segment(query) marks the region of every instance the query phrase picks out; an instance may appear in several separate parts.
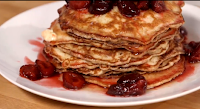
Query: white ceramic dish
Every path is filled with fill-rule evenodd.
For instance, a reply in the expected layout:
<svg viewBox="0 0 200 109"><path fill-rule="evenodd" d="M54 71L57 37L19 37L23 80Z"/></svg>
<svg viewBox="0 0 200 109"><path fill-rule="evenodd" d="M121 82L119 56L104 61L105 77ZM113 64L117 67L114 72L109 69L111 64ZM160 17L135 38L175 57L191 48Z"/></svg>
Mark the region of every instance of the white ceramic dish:
<svg viewBox="0 0 200 109"><path fill-rule="evenodd" d="M32 60L35 60L37 57L37 53L32 50L34 46L30 45L27 40L34 39L41 36L41 32L45 29L49 27L50 23L56 18L58 18L57 9L61 7L66 2L56 2L38 7L22 13L16 16L5 23L1 26L0 31L0 71L1 75L14 84L23 89L36 94L42 96L56 100L71 103L84 105L97 106L121 106L138 105L158 102L175 98L188 94L200 89L200 66L197 64L194 74L190 76L182 82L173 82L173 84L169 84L163 87L158 88L154 90L150 90L145 94L141 96L137 97L112 97L108 96L103 93L95 93L97 92L87 90L73 91L64 90L56 88L45 87L37 84L24 78L19 77L19 70L20 66L24 64L24 57L27 56ZM189 39L196 40L194 41L200 40L200 30L199 32L200 24L200 15L198 14L200 10L199 8L191 5L186 4L183 10L183 14L186 21L185 26L189 33Z"/></svg>
<svg viewBox="0 0 200 109"><path fill-rule="evenodd" d="M185 3L191 4L196 6L200 7L200 1L185 1Z"/></svg>

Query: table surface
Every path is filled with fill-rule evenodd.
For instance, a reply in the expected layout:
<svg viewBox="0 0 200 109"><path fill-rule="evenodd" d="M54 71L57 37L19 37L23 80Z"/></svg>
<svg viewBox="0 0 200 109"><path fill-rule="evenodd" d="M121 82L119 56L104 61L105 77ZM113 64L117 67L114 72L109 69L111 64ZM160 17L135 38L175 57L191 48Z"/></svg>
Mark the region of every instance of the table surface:
<svg viewBox="0 0 200 109"><path fill-rule="evenodd" d="M36 95L26 91L18 87L11 83L0 75L0 109L99 109L103 107L94 107L82 106L73 104L65 103L53 100ZM108 107L105 109L171 109L199 109L200 107L200 90L195 92L188 95L171 100L166 101L158 103L143 105L138 106L120 107ZM12 17L22 12L35 7L41 5L52 2L54 1L0 1L0 25Z"/></svg>

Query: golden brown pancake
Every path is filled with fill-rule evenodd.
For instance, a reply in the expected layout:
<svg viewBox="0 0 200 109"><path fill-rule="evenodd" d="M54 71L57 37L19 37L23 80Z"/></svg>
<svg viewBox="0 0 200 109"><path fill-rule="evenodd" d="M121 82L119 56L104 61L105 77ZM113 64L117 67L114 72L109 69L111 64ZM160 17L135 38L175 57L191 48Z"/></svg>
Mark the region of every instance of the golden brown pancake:
<svg viewBox="0 0 200 109"><path fill-rule="evenodd" d="M100 41L93 39L89 39L74 35L75 34L70 33L70 34L65 31L61 30L59 23L58 25L58 20L56 19L52 24L50 29L45 30L42 34L42 35L46 41L49 41L49 44L52 45L62 44L71 43L75 44L80 45L94 46L100 48L107 49L124 48L130 51L135 53L136 54L139 52L143 52L153 48L162 41L165 40L165 41L170 40L172 40L174 37L176 33L177 35L178 29L170 29L167 31L163 33L158 36L157 35L157 40L156 42L152 42L146 45L143 45L126 41L127 42L122 42L122 41L116 44L109 41L105 42L104 41Z"/></svg>
<svg viewBox="0 0 200 109"><path fill-rule="evenodd" d="M170 50L166 53L162 55L155 56L151 56L146 62L142 63L134 64L135 65L131 64L134 62L128 62L130 63L119 66L110 66L103 64L95 64L83 59L77 58L67 54L68 53L63 52L56 47L50 47L51 50L49 52L47 47L46 47L47 49L45 49L49 55L50 54L53 57L57 59L53 60L57 62L52 62L59 70L60 71L65 71L69 68L76 68L77 71L84 74L87 74L95 76L99 76L111 71L115 73L115 74L117 73L128 72L136 70L145 71L153 71L162 70L166 69L170 67L180 59L180 54L183 54L184 52L181 45L177 46L174 46L176 47Z"/></svg>
<svg viewBox="0 0 200 109"><path fill-rule="evenodd" d="M125 17L121 14L116 6L109 12L100 16L91 14L86 10L82 11L77 11L70 8L66 6L63 6L60 10L59 23L62 29L69 33L70 33L89 39L93 39L101 41L109 41L115 43L119 43L125 41L125 42L130 41L136 43L143 44L145 45L150 43L151 42L156 42L157 36L162 33L166 31L170 28L177 28L181 26L184 22L184 20L181 14L181 5L176 1L165 1L166 7L167 10L165 11L161 14L157 13L150 9L145 11L143 11L137 16L130 18Z"/></svg>
<svg viewBox="0 0 200 109"><path fill-rule="evenodd" d="M159 86L172 80L179 75L182 74L185 68L184 66L185 58L183 57L180 58L182 59L173 66L168 69L160 71L154 72L150 72L143 74L142 74L145 78L147 81L147 89L149 89ZM121 77L121 75L117 76L119 75L111 75L103 78L88 76L84 76L87 82L91 83L96 84L103 87L110 87L110 85L115 84L116 84L117 80ZM133 73L135 73L134 71Z"/></svg>

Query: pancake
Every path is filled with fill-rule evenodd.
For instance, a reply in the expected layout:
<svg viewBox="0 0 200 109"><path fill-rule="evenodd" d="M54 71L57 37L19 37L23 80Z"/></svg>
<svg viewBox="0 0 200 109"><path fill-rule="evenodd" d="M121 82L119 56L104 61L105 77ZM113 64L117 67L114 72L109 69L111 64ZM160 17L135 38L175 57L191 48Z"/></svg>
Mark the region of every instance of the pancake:
<svg viewBox="0 0 200 109"><path fill-rule="evenodd" d="M54 59L50 61L53 63L54 63L55 66L60 68L64 67L62 68L75 68L86 67L90 69L93 69L99 66L94 64L93 64L87 61L77 58L63 52L57 48L56 47L52 48L54 47L50 48L52 47L45 47L44 49L46 53L50 55L50 56L54 58ZM58 65L55 64L57 63L58 63L62 64L58 66ZM52 62L54 61L58 61L56 62ZM52 54L53 53L55 54Z"/></svg>
<svg viewBox="0 0 200 109"><path fill-rule="evenodd" d="M114 66L120 65L127 64L129 63L131 59L132 59L132 62L130 63L135 64L141 63L140 64L145 62L153 56L164 54L167 50L169 46L167 41L162 42L159 46L152 50L152 54L148 54L147 55L145 51L143 54L137 54L142 56L139 57L141 58L136 58L137 57L138 56L124 49L111 49L107 50L90 46L82 46L74 44L63 44L57 45L58 48L64 52L73 56L76 57L83 59L95 64L103 64L107 65ZM142 55L146 54L145 56ZM134 60L132 58L135 58Z"/></svg>
<svg viewBox="0 0 200 109"><path fill-rule="evenodd" d="M170 28L177 28L181 26L184 22L184 20L181 14L181 9L182 5L183 4L176 1L164 1L166 5L166 11L165 11L161 14L157 13L152 10L141 11L140 15L130 18L128 18L122 15L121 14L116 6L109 12L100 16L98 16L91 14L87 11L87 9L83 11L77 11L70 8L65 5L58 11L60 12L58 20L62 30L64 30L69 33L75 34L76 36L80 36L89 39L93 39L101 41L109 41L113 43L119 43L125 41L126 44L128 41L145 45L150 43L151 42L155 42L160 38L156 38L158 35L166 31Z"/></svg>
<svg viewBox="0 0 200 109"><path fill-rule="evenodd" d="M177 62L180 60L180 55L178 55L170 59L173 61L169 63L169 60L168 63L169 64L166 64L166 66L159 68L159 64L160 66L159 62L158 64L153 66L149 66L148 70L145 66L145 68L140 66L139 67L135 66L131 66L130 68L122 68L124 69L118 68L114 68L116 69L110 68L111 69L106 68L106 70L104 69L103 71L102 68L89 69L85 68L83 68L85 67L74 69L80 73L85 74L83 75L98 76L106 76L103 74L119 74L126 73L132 71L137 71L137 70L141 72L143 74L147 72L158 71L164 70L171 67L172 66ZM164 60L163 62L167 63Z"/></svg>
<svg viewBox="0 0 200 109"><path fill-rule="evenodd" d="M117 74L125 72L135 71L136 70L149 72L153 71L157 71L164 70L172 66L173 66L173 64L180 60L180 54L184 53L180 51L179 52L175 52L175 50L173 51L167 55L166 54L164 58L164 56L159 58L157 57L156 57L157 59L154 58L152 59L153 61L156 60L156 62L153 62L149 61L146 63L139 65L126 67L114 66L103 66L105 67L100 66L99 68L92 69L82 68L75 69L79 72L85 74L87 74L95 76L100 76L108 72L112 72L113 74ZM163 63L167 63L166 66L161 66L161 67L159 66ZM168 61L171 60L170 62ZM151 62L151 66L150 64ZM165 62L166 61L168 62Z"/></svg>
<svg viewBox="0 0 200 109"><path fill-rule="evenodd" d="M58 20L56 19L52 24L50 28L50 29L45 30L42 34L43 38L47 41L49 41L50 45L54 45L61 44L71 43L79 45L95 46L96 47L106 49L124 48L126 48L125 49L135 53L142 52L146 51L146 50L154 48L158 44L162 41L165 40L165 41L173 39L178 30L176 29L170 29L156 37L158 38L157 40L159 41L148 43L150 44L144 45L138 44L126 41L127 42L122 42L122 41L117 44L109 41L105 42L103 41L99 41L94 39L90 39L79 37L81 36L77 36L74 34L70 33L66 33L66 31L61 30L59 23L58 25Z"/></svg>
<svg viewBox="0 0 200 109"><path fill-rule="evenodd" d="M94 64L89 62L82 59L77 58L67 54L67 53L62 52L62 51L55 47L56 48L52 48L51 47L52 51L48 52L50 51L46 52L51 54L50 55L58 60L52 60L52 61L53 64L57 67L58 71L67 71L67 69L72 68L76 68L75 70L81 73L88 75L99 76L104 74L105 73L112 71L116 74L118 73L127 72L138 70L143 71L157 71L164 70L170 67L180 59L180 54L183 54L184 52L181 45L180 45L170 50L166 53L162 55L154 56L153 56L146 61L145 63L141 63L133 66L131 62L127 64L119 66L110 66L103 64L104 65L98 64ZM53 52L55 54L52 55ZM46 49L45 49L46 51L48 50ZM64 58L64 59L62 58L63 56ZM59 59L61 61L58 61ZM55 62L53 62L53 61L57 61Z"/></svg>
<svg viewBox="0 0 200 109"><path fill-rule="evenodd" d="M147 81L147 89L149 89L159 86L172 80L176 77L183 73L183 72L185 68L184 66L185 58L183 57L182 56L180 61L179 61L174 65L168 69L160 71L154 72L150 72L143 74L142 74L145 78ZM91 83L96 84L103 87L110 87L110 85L115 84L116 84L117 80L122 76L120 75L111 75L109 76L108 76L104 78L95 77L89 76L84 76L87 82ZM137 72L132 72L135 73Z"/></svg>
<svg viewBox="0 0 200 109"><path fill-rule="evenodd" d="M46 45L45 48L46 53L57 59L59 59L57 60L63 63L68 63L73 64L71 63L76 63L75 65L80 65L82 62L82 64L85 63L86 65L86 62L88 66L89 64L89 62L88 62L83 59L82 60L78 58L68 54L66 52L62 52L64 51L58 48L60 47L53 46L53 47ZM146 62L151 58L154 56L164 54L166 52L166 48L165 50L161 50L157 49L158 50L154 52L158 54L154 55L147 55L142 57L144 58L131 58L130 62L124 65L124 67L128 67L126 66L130 65L128 66L133 65L138 65ZM79 62L81 63L78 64L78 62ZM77 50L76 47L75 50ZM164 45L166 44L165 42ZM153 49L152 52L154 51ZM96 63L99 64L101 63ZM99 55L98 53L97 55ZM68 64L67 66L69 66ZM111 51L112 53L112 50Z"/></svg>

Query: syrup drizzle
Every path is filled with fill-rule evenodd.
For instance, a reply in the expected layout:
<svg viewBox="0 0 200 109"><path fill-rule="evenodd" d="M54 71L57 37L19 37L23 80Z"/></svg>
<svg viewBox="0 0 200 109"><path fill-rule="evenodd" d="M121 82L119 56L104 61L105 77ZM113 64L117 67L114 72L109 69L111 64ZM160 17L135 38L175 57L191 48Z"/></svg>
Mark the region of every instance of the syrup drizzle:
<svg viewBox="0 0 200 109"><path fill-rule="evenodd" d="M62 78L62 76L63 75L59 74L57 75L56 75L52 77L44 78L37 81L34 81L36 84L47 87L56 88L63 88L63 84L61 76Z"/></svg>
<svg viewBox="0 0 200 109"><path fill-rule="evenodd" d="M62 74L58 74L56 75L52 76L54 77L43 78L39 80L35 81L32 81L35 83L39 85L53 88L63 88L63 85L61 77L62 77ZM42 41L42 38L41 37L37 37L36 40L32 40L32 39L28 41L30 45L36 46L36 47L32 49L33 51L38 53L37 58L38 59L42 61L46 61L46 59L44 55L43 56L43 52L44 44L40 41ZM28 64L34 64L36 63L29 58L30 57L25 56L24 59L25 63Z"/></svg>
<svg viewBox="0 0 200 109"><path fill-rule="evenodd" d="M37 37L37 41L38 40L42 41L43 39L41 37Z"/></svg>
<svg viewBox="0 0 200 109"><path fill-rule="evenodd" d="M43 52L44 44L41 42L42 38L38 37L37 40L31 40L27 41L30 42L28 43L37 47L32 49L32 50L36 52L38 52L37 59L44 61L46 61L46 59L43 54ZM24 62L27 64L34 64L34 60L33 62L29 57L25 56L24 58Z"/></svg>
<svg viewBox="0 0 200 109"><path fill-rule="evenodd" d="M185 65L185 69L183 73L176 78L175 77L175 81L180 82L184 81L185 79L194 74L195 66L193 64L186 62Z"/></svg>
<svg viewBox="0 0 200 109"><path fill-rule="evenodd" d="M28 64L34 64L34 62L26 56L24 58L25 63Z"/></svg>
<svg viewBox="0 0 200 109"><path fill-rule="evenodd" d="M169 87L175 83L173 82L182 82L183 81L194 74L195 66L193 64L186 62L185 63L185 69L182 74L176 77L176 78L171 81L156 87L150 90L158 90L160 88L165 87Z"/></svg>
<svg viewBox="0 0 200 109"><path fill-rule="evenodd" d="M32 45L34 45L40 48L43 48L44 46L44 44L39 41L35 40L29 40L29 43Z"/></svg>

